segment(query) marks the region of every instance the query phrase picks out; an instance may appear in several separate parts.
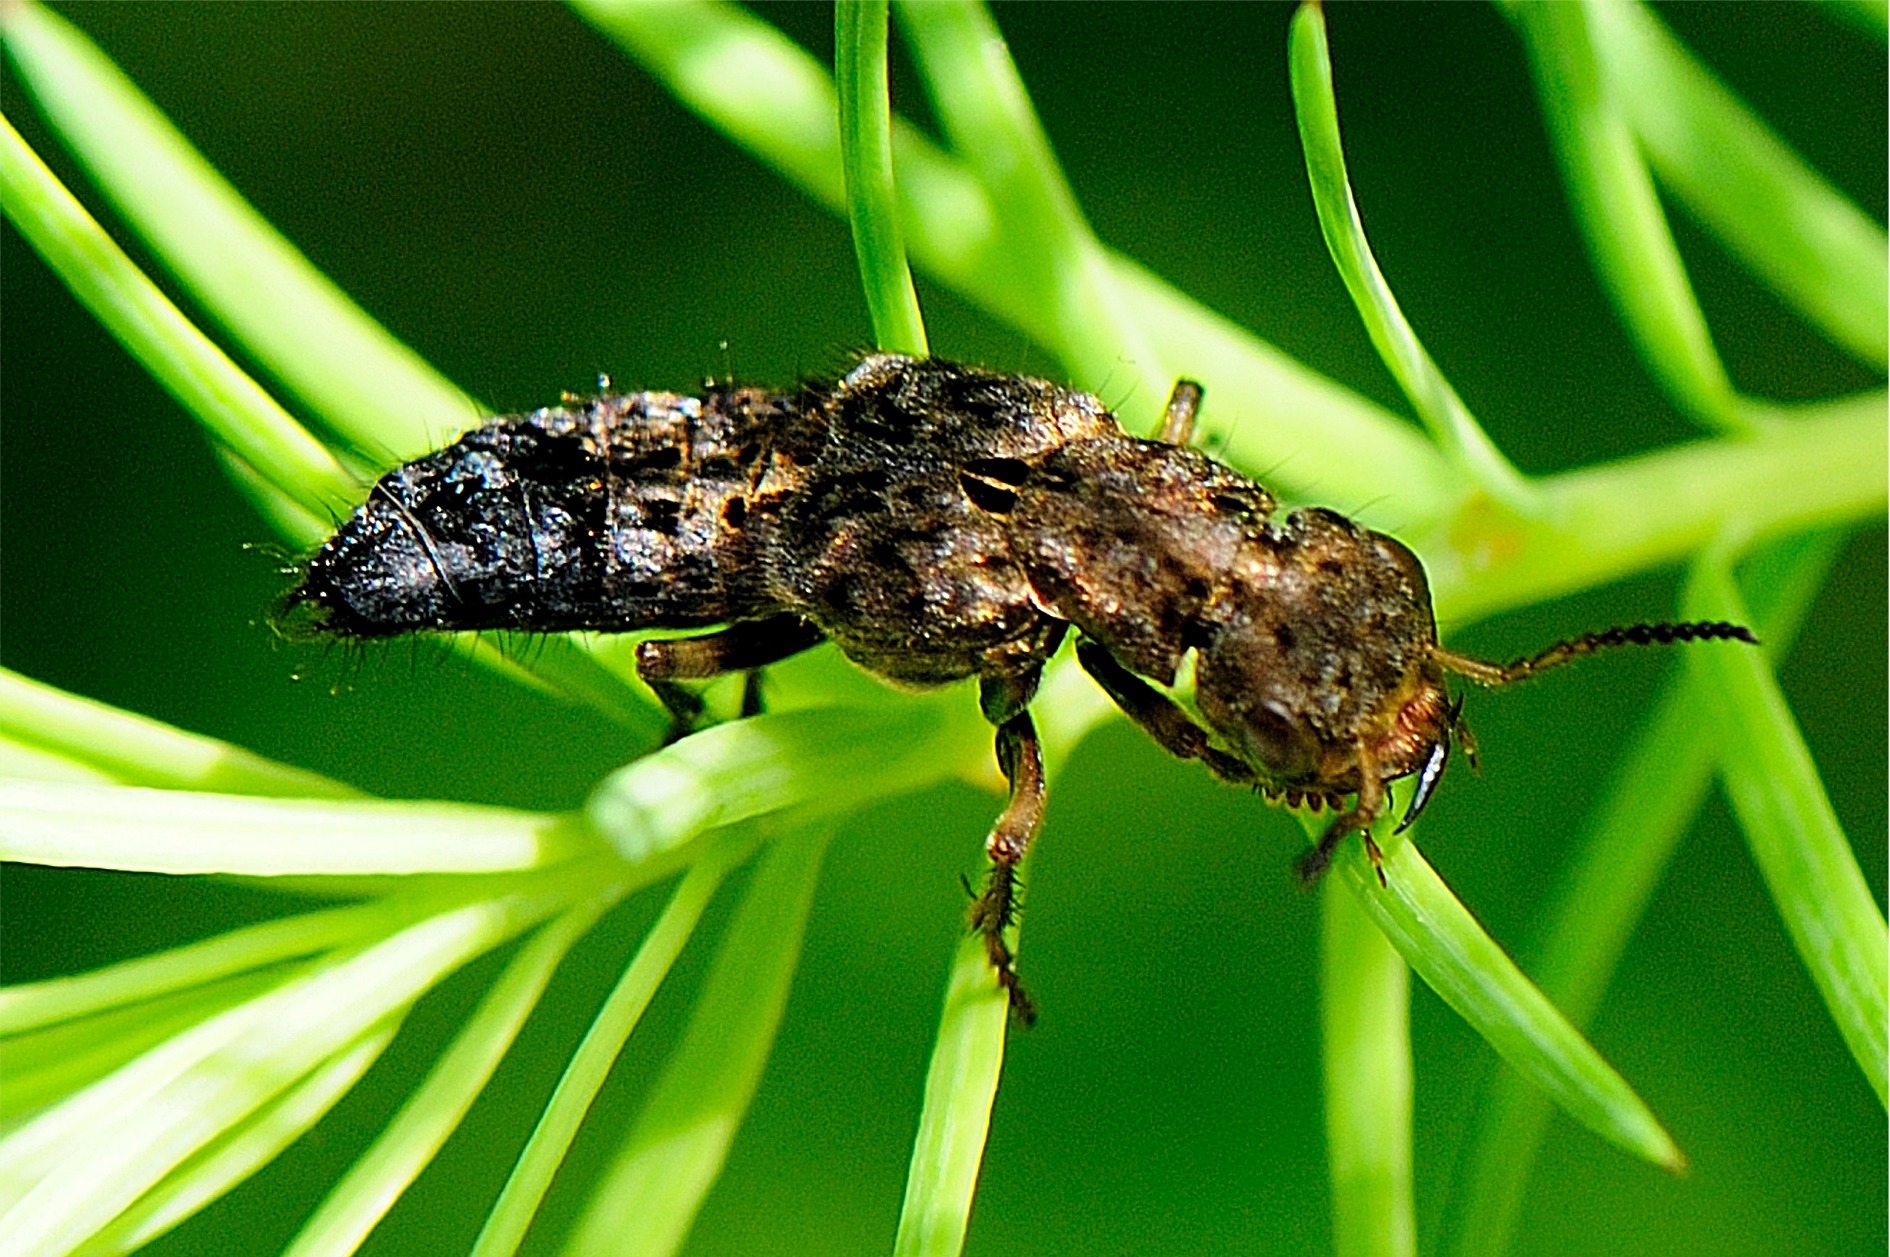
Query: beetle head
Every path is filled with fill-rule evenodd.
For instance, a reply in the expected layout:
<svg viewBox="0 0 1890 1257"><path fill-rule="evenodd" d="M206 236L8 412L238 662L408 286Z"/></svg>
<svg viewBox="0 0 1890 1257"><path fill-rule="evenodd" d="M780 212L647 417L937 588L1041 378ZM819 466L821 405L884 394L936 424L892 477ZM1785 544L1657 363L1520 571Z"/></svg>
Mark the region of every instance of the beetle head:
<svg viewBox="0 0 1890 1257"><path fill-rule="evenodd" d="M1210 610L1197 658L1196 699L1204 718L1272 787L1330 796L1353 792L1422 769L1428 782L1435 781L1455 718L1435 654L1436 634L1428 586L1421 564L1405 545L1325 510L1307 508L1255 539L1224 600Z"/></svg>

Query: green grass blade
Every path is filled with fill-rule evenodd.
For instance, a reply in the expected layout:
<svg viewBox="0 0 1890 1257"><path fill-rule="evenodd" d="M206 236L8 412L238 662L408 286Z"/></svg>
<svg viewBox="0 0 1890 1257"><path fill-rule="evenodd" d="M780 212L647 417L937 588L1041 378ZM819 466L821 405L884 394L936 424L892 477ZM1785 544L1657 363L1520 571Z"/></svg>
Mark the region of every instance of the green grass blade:
<svg viewBox="0 0 1890 1257"><path fill-rule="evenodd" d="M211 452L266 522L299 550L313 550L331 532L334 518L330 515L316 515L297 502L293 496L279 488L227 447L213 444Z"/></svg>
<svg viewBox="0 0 1890 1257"><path fill-rule="evenodd" d="M104 770L49 750L41 746L0 733L0 778L19 778L35 780L101 784L120 784L119 779Z"/></svg>
<svg viewBox="0 0 1890 1257"><path fill-rule="evenodd" d="M284 1252L294 1257L353 1253L452 1135L507 1053L567 952L617 897L606 893L568 911L546 925L519 950L463 1024L418 1087L363 1154L356 1158Z"/></svg>
<svg viewBox="0 0 1890 1257"><path fill-rule="evenodd" d="M633 865L670 853L708 831L773 812L804 806L832 814L953 775L972 775L983 763L989 744L976 736L975 712L952 711L967 704L913 701L894 709L819 708L765 715L708 729L631 764L603 781L586 806L588 818Z"/></svg>
<svg viewBox="0 0 1890 1257"><path fill-rule="evenodd" d="M353 477L217 347L195 328L105 233L4 118L0 120L0 207L78 299L186 408L198 415L211 432L305 511L322 518L340 513L357 493Z"/></svg>
<svg viewBox="0 0 1890 1257"><path fill-rule="evenodd" d="M75 975L10 986L0 991L0 1035L13 1035L141 1002L231 976L362 942L418 915L413 901L385 900L307 913L259 923L179 947Z"/></svg>
<svg viewBox="0 0 1890 1257"><path fill-rule="evenodd" d="M507 1257L516 1252L600 1089L654 994L695 929L706 906L729 873L754 849L753 832L725 831L713 839L678 886L571 1057L474 1244L471 1257Z"/></svg>
<svg viewBox="0 0 1890 1257"><path fill-rule="evenodd" d="M839 128L848 213L859 268L879 348L926 357L928 351L923 322L907 261L894 182L890 101L886 61L889 17L887 0L841 0L834 6Z"/></svg>
<svg viewBox="0 0 1890 1257"><path fill-rule="evenodd" d="M1672 1170L1686 1164L1678 1147L1637 1095L1482 929L1410 842L1391 843L1388 823L1380 826L1387 886L1381 887L1360 843L1343 843L1333 863L1380 929L1415 972L1517 1071L1543 1090L1574 1120L1630 1153Z"/></svg>
<svg viewBox="0 0 1890 1257"><path fill-rule="evenodd" d="M0 734L98 769L124 784L172 789L198 789L230 794L289 795L312 797L351 797L359 792L318 774L271 761L225 742L183 731L155 720L56 689L0 667Z"/></svg>
<svg viewBox="0 0 1890 1257"><path fill-rule="evenodd" d="M1734 446L1710 442L1540 480L1538 487L1552 501L1518 537L1512 521L1460 516L1424 550L1439 597L1455 618L1488 614L1685 556L1712 536L1722 520L1762 508L1769 531L1803 528L1882 512L1882 479L1864 473L1881 462L1882 400L1875 395L1805 408L1820 424ZM1311 373L1172 289L1133 262L1116 256L1111 264L1170 361L1208 385L1211 397L1236 397L1243 422L1227 453L1243 466L1278 466L1269 479L1290 490L1306 475L1323 500L1380 501L1414 537L1417 523L1447 518L1462 489L1435 448L1411 427ZM729 6L608 5L588 0L579 9L637 57L687 104L831 209L843 210L837 135L820 121L833 110L833 87L817 63L767 25ZM1038 309L1009 299L995 233L974 230L984 210L969 175L908 128L895 124L895 158L908 241L922 267L1041 341L1050 339ZM1784 492L1766 475L1768 466L1783 466L1793 486ZM1474 558L1487 548L1507 556L1500 564ZM1210 412L1206 427L1226 433Z"/></svg>
<svg viewBox="0 0 1890 1257"><path fill-rule="evenodd" d="M1890 250L1885 231L1821 177L1676 40L1653 11L1629 0L1603 0L1590 8L1597 35L1596 48L1616 98L1622 103L1658 177L1755 275L1834 342L1881 371L1890 352Z"/></svg>
<svg viewBox="0 0 1890 1257"><path fill-rule="evenodd" d="M1743 416L1688 279L1625 110L1601 69L1596 32L1585 5L1512 3L1505 8L1523 34L1536 80L1538 99L1571 196L1572 206L1604 285L1652 374L1677 406L1701 423L1725 431L1741 431L1751 426Z"/></svg>
<svg viewBox="0 0 1890 1257"><path fill-rule="evenodd" d="M482 631L445 634L437 637L447 650L528 688L585 706L654 745L667 730L671 718L647 689L631 685L601 657L609 655L609 647L597 645L598 634L539 634Z"/></svg>
<svg viewBox="0 0 1890 1257"><path fill-rule="evenodd" d="M308 1077L184 1163L80 1250L82 1257L128 1254L140 1249L242 1183L313 1126L353 1087L391 1041L394 1031L392 1026L364 1036L359 1042L310 1073Z"/></svg>
<svg viewBox="0 0 1890 1257"><path fill-rule="evenodd" d="M1683 560L1730 526L1773 535L1841 525L1883 516L1887 490L1882 470L1890 454L1885 395L1879 391L1807 408L1792 422L1743 439L1702 441L1548 477L1538 482L1549 501L1543 517L1483 531L1471 520L1424 554L1440 620L1457 622L1587 588L1634 571ZM1501 561L1484 561L1459 538L1480 538L1505 550Z"/></svg>
<svg viewBox="0 0 1890 1257"><path fill-rule="evenodd" d="M151 998L7 1035L0 1042L0 1060L4 1061L5 1086L0 1088L0 1122L9 1123L84 1089L165 1040L210 1017L283 984L307 968L307 964L246 971L187 988L154 994Z"/></svg>
<svg viewBox="0 0 1890 1257"><path fill-rule="evenodd" d="M954 150L978 176L991 200L1013 283L1048 303L1049 346L1086 388L1107 390L1132 420L1153 428L1173 379L1116 283L1113 273L1065 179L997 27L984 7L969 0L932 0L899 6L900 22L941 124Z"/></svg>
<svg viewBox="0 0 1890 1257"><path fill-rule="evenodd" d="M64 1252L94 1235L202 1148L407 1009L422 993L463 964L529 925L555 903L518 898L471 905L433 917L373 947L188 1029L11 1132L0 1144L0 1253L12 1257Z"/></svg>
<svg viewBox="0 0 1890 1257"><path fill-rule="evenodd" d="M720 1172L730 1144L756 1088L786 1002L829 833L813 827L777 838L758 864L746 894L724 936L682 1038L659 1077L632 1130L592 1192L584 1214L564 1248L567 1253L587 1257L671 1254L680 1247L703 1201Z"/></svg>
<svg viewBox="0 0 1890 1257"><path fill-rule="evenodd" d="M1333 880L1323 891L1321 1004L1325 1099L1335 1252L1342 1257L1410 1257L1415 1251L1412 1173L1412 1065L1409 1026L1409 968L1353 894Z"/></svg>
<svg viewBox="0 0 1890 1257"><path fill-rule="evenodd" d="M1881 44L1890 39L1890 4L1883 0L1816 0L1833 18L1848 24Z"/></svg>
<svg viewBox="0 0 1890 1257"><path fill-rule="evenodd" d="M1720 779L1787 931L1860 1069L1883 1103L1887 1090L1886 1024L1890 1016L1890 935L1833 810L1796 722L1766 661L1753 651L1695 651L1687 662L1716 702L1720 727ZM1693 567L1683 606L1688 617L1746 622L1750 617L1726 568L1708 556Z"/></svg>
<svg viewBox="0 0 1890 1257"><path fill-rule="evenodd" d="M1710 788L1717 749L1712 727L1700 719L1711 701L1690 671L1683 669L1668 684L1585 825L1576 856L1548 902L1531 966L1543 990L1578 1026L1591 1020L1653 893ZM1547 1098L1509 1070L1498 1070L1490 1076L1442 1231L1456 1257L1481 1257L1506 1251L1551 1111ZM1834 559L1842 537L1824 534L1776 545L1746 583L1759 594L1755 627L1774 658L1786 651Z"/></svg>
<svg viewBox="0 0 1890 1257"><path fill-rule="evenodd" d="M774 28L733 3L677 0L570 0L572 9L639 60L681 100L742 146L762 155L807 196L833 210L845 211L845 187L837 126L837 93L828 71Z"/></svg>
<svg viewBox="0 0 1890 1257"><path fill-rule="evenodd" d="M1317 217L1329 252L1378 353L1428 429L1453 462L1484 493L1519 514L1533 514L1539 505L1530 485L1488 437L1436 365L1405 318L1370 249L1349 180L1341 141L1323 9L1317 3L1304 3L1292 18L1289 40L1289 62L1294 105Z"/></svg>
<svg viewBox="0 0 1890 1257"><path fill-rule="evenodd" d="M193 294L259 361L336 431L363 450L410 459L435 448L473 422L479 408L358 307L254 210L110 61L79 31L39 4L10 5L4 26L9 53L51 123L124 217Z"/></svg>
<svg viewBox="0 0 1890 1257"><path fill-rule="evenodd" d="M1104 249L1110 267L1152 341L1171 367L1205 383L1210 393L1201 428L1227 441L1225 455L1248 468L1278 468L1278 484L1313 486L1333 500L1394 503L1406 519L1436 518L1462 491L1436 447L1401 420L1198 304L1132 260ZM769 25L733 5L632 3L616 0L573 0L578 11L639 61L686 105L769 165L818 204L845 213L834 86L824 67ZM912 255L928 273L1044 345L1056 345L1057 328L1044 304L1015 278L991 198L972 172L910 125L895 118L893 149L902 222ZM1356 451L1368 448L1382 456L1361 460Z"/></svg>
<svg viewBox="0 0 1890 1257"><path fill-rule="evenodd" d="M922 1108L912 1150L894 1248L897 1257L953 1257L963 1248L1002 1068L1010 1003L996 982L981 940L974 935L963 939L954 954L926 1080ZM1035 707L1043 746L1046 777L1052 789L1070 752L1095 725L1121 714L1067 654L1047 668ZM1020 952L1022 905L1005 937L1014 957ZM1019 867L1019 880L1028 885L1030 854Z"/></svg>
<svg viewBox="0 0 1890 1257"><path fill-rule="evenodd" d="M175 874L223 873L259 876L514 872L547 866L596 850L596 840L573 817L449 803L267 798L80 784L0 780L0 859L64 867L88 867Z"/></svg>
<svg viewBox="0 0 1890 1257"><path fill-rule="evenodd" d="M954 954L941 1021L928 1068L921 1114L913 1149L894 1246L895 1257L955 1257L962 1250L1003 1061L1010 1001L997 985L981 939L974 936L963 939Z"/></svg>

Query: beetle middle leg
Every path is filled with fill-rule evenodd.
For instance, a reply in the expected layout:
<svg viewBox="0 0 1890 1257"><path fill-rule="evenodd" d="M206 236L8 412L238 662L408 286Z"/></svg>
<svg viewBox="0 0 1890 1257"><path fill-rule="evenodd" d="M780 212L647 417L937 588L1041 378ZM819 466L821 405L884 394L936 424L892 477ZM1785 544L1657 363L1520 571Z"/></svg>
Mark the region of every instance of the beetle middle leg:
<svg viewBox="0 0 1890 1257"><path fill-rule="evenodd" d="M783 614L757 620L737 622L726 628L696 637L639 642L635 656L638 675L658 696L672 715L672 726L666 741L674 741L692 731L703 707L697 693L677 683L682 680L702 680L737 671L747 671L741 715L754 715L760 710L759 691L755 670L803 651L821 642L825 635L813 623L797 615Z"/></svg>
<svg viewBox="0 0 1890 1257"><path fill-rule="evenodd" d="M987 719L997 727L996 754L1010 788L1008 803L988 835L986 847L991 867L984 890L975 898L969 913L970 926L979 934L1001 987L1006 991L1013 1011L1026 1026L1035 1021L1035 1008L1017 980L1013 956L1002 935L1015 919L1018 885L1015 872L1040 824L1044 805L1045 781L1040 741L1027 707L1040 679L1040 668L1019 676L983 678L980 687L981 706Z"/></svg>

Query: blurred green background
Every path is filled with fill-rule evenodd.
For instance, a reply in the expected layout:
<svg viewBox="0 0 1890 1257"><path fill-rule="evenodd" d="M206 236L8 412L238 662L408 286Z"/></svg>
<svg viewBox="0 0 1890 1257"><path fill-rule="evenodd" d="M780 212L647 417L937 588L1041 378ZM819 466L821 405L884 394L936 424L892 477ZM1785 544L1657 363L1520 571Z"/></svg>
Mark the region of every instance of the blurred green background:
<svg viewBox="0 0 1890 1257"><path fill-rule="evenodd" d="M684 387L707 373L766 383L833 367L871 340L845 230L688 113L565 9L544 5L125 5L66 8L283 232L399 336L496 411L529 409L609 372L622 387ZM1055 787L1032 882L1024 961L1044 1022L1012 1039L969 1245L972 1253L1321 1252L1328 1248L1317 1048L1316 905L1286 873L1302 838L1292 821L1182 765L1117 721L1082 746ZM261 611L285 583L267 531L222 477L189 418L129 360L6 227L0 297L3 586L0 662L39 679L396 795L566 807L639 747L622 732L414 645L351 657L273 640ZM1883 1253L1885 1120L1796 962L1722 804L1707 807L1632 946L1592 1036L1682 1142L1693 1173L1665 1178L1558 1120L1533 1180L1519 1252ZM1588 271L1543 134L1518 40L1484 6L1338 6L1329 15L1341 119L1366 227L1408 315L1472 409L1524 470L1546 473L1691 435L1650 384ZM1285 85L1286 6L999 6L996 16L1099 236L1318 369L1402 411L1330 267L1313 218ZM692 1238L691 1252L879 1252L889 1245L945 971L994 797L957 786L858 815L833 848L784 1028L753 1111ZM1426 853L1498 939L1520 951L1590 797L1672 659L1631 652L1471 705L1487 775L1456 773L1426 816ZM1886 181L1884 49L1809 6L1742 5L1663 9L1675 29L1827 176L1882 222ZM1856 537L1783 670L1783 682L1880 903L1885 877L1885 537L1880 525ZM369 1243L376 1253L462 1252L605 980L657 906L645 894L588 940L465 1129ZM12 981L88 967L282 911L281 898L199 881L7 868L0 942ZM159 1244L164 1253L250 1253L278 1248L391 1109L478 990L461 980L430 998L365 1085L273 1169ZM1732 377L1745 390L1789 400L1881 383L1805 330L1679 213L1675 226ZM1413 999L1420 1234L1433 1236L1473 1102L1494 1057L1422 988ZM1499 658L1588 627L1670 614L1676 574L1668 571L1464 629L1454 644ZM617 1072L567 1180L595 1169L677 1028L717 919L709 920ZM1010 369L1057 372L1041 350L921 280L934 351ZM823 59L831 56L830 10L806 4L764 11ZM97 208L8 78L6 115ZM900 63L894 100L923 119L923 96ZM579 1200L566 1180L551 1200L553 1228Z"/></svg>

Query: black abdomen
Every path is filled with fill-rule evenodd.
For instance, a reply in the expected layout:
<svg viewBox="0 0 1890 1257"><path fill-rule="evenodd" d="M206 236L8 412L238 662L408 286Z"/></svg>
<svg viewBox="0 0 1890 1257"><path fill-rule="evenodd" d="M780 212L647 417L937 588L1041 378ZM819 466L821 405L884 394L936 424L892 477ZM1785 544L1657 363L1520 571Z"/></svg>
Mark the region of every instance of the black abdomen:
<svg viewBox="0 0 1890 1257"><path fill-rule="evenodd" d="M286 605L312 608L320 628L352 637L388 636L424 629L626 630L656 627L693 627L769 613L774 608L754 578L757 566L748 555L750 518L781 490L779 468L793 465L795 398L753 390L724 390L699 399L655 392L598 397L576 409L554 408L492 422L439 451L387 473L342 528L316 553Z"/></svg>

